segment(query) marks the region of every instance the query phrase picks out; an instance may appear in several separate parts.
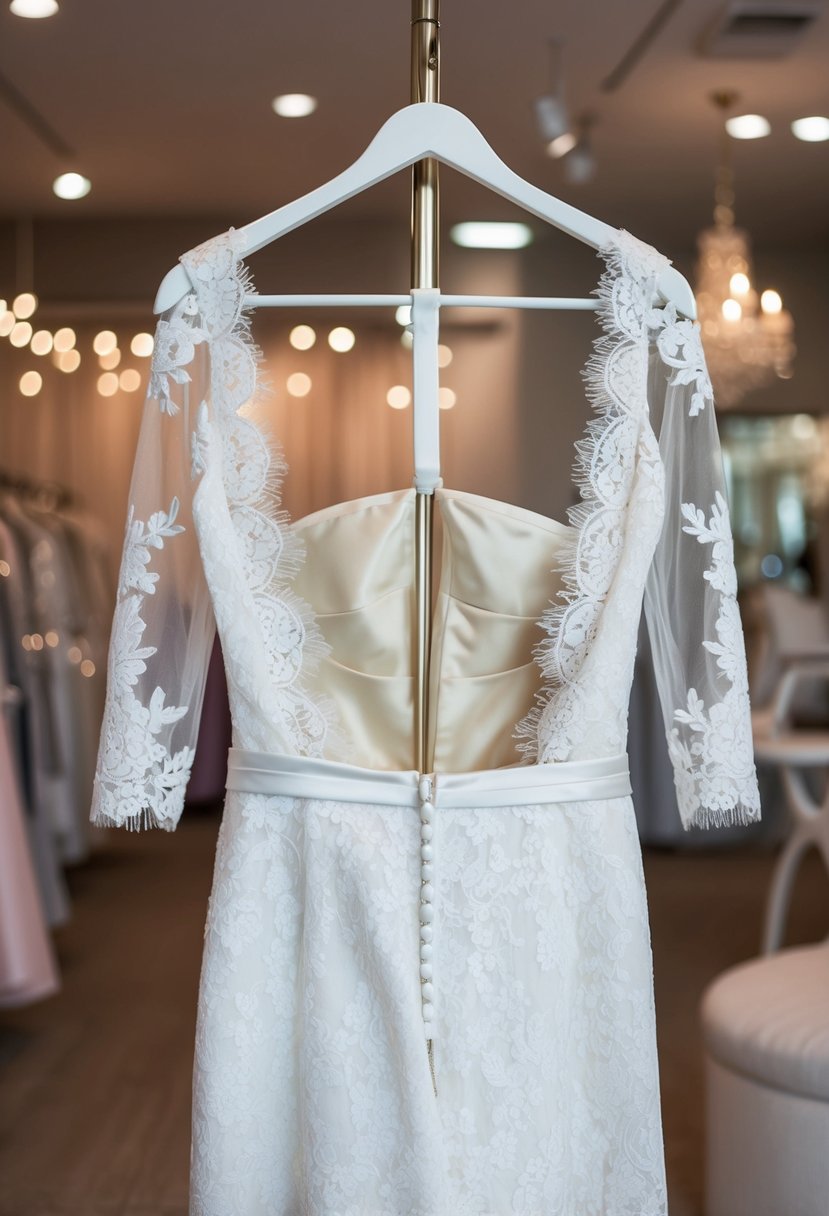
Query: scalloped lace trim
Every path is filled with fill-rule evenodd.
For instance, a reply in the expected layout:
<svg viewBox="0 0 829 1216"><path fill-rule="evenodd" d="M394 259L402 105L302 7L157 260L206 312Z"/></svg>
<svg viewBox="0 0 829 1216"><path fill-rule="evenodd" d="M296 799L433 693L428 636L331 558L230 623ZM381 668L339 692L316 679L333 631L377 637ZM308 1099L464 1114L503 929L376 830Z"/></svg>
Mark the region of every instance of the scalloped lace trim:
<svg viewBox="0 0 829 1216"><path fill-rule="evenodd" d="M290 584L304 557L304 547L280 501L286 465L277 439L240 412L256 409L263 392L262 356L250 333L250 309L244 307L245 296L253 291L252 276L241 260L241 238L233 229L185 254L181 259L195 288L198 318L211 346L211 417L202 405L192 440L192 466L195 474L204 471L211 424L218 429L222 452L222 474L226 499L265 644L270 680L277 690L285 729L296 754L320 757L329 742L338 738L331 706L326 699L310 697L305 682L330 648L323 638L309 605L294 592ZM176 337L173 349L182 350L187 344Z"/></svg>
<svg viewBox="0 0 829 1216"><path fill-rule="evenodd" d="M610 245L599 251L606 267L594 293L599 298L598 315L602 328L583 373L595 417L588 422L585 436L577 443L573 479L583 501L567 510L574 536L557 552L556 565L564 583L557 602L551 604L538 622L547 635L533 650L546 682L536 695L537 703L516 728L517 748L531 764L569 759L589 727L580 707L584 696L578 680L587 654L593 644L625 540L624 529L638 448L643 445L642 421L647 415L646 376L647 343L646 320L651 305L654 279L669 262L661 254L621 230Z"/></svg>

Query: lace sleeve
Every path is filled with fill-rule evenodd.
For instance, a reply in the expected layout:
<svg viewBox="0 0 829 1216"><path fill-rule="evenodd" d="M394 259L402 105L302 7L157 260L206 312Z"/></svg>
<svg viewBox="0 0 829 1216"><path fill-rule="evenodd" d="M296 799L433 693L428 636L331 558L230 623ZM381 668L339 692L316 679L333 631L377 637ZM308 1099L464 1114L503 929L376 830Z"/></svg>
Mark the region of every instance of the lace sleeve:
<svg viewBox="0 0 829 1216"><path fill-rule="evenodd" d="M191 438L205 377L204 334L196 327L192 297L158 321L151 373L131 482L125 534L109 649L106 699L94 786L91 819L98 825L174 829L182 811L186 785L193 761L208 664L215 627L192 518Z"/></svg>
<svg viewBox="0 0 829 1216"><path fill-rule="evenodd" d="M755 821L761 816L753 753L744 638L738 606L732 537L713 398L697 325L678 319L672 307L654 312L649 382L649 404L665 470L666 504L664 524L646 586L645 609L682 823L684 827L711 827Z"/></svg>

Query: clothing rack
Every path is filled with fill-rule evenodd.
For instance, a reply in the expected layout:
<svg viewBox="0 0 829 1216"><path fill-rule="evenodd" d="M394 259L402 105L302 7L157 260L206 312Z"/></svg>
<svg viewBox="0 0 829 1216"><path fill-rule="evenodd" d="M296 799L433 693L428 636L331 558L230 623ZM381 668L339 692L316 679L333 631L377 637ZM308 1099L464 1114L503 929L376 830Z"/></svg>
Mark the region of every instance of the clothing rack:
<svg viewBox="0 0 829 1216"><path fill-rule="evenodd" d="M0 468L0 491L7 490L19 496L31 499L44 509L60 510L73 505L73 493L65 486L50 479L41 480L18 473L14 473Z"/></svg>

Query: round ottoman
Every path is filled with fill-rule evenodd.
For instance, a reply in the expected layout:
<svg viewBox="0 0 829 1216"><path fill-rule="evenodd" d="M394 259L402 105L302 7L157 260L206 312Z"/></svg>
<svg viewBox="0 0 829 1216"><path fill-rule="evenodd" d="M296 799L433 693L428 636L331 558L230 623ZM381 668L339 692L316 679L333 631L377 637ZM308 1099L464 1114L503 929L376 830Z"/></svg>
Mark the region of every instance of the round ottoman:
<svg viewBox="0 0 829 1216"><path fill-rule="evenodd" d="M826 1216L829 1211L829 946L829 942L786 950L737 966L717 978L705 992L701 1010L706 1059L706 1216Z"/></svg>

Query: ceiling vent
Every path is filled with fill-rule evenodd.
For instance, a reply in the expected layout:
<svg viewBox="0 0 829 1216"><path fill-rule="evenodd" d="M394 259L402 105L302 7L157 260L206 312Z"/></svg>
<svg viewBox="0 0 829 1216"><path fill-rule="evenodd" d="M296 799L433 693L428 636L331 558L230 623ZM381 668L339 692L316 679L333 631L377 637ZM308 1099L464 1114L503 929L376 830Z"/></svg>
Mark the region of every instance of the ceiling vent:
<svg viewBox="0 0 829 1216"><path fill-rule="evenodd" d="M712 26L707 29L700 42L699 51L704 57L738 59L777 59L790 54L824 10L823 3L799 3L794 0L788 4L783 0L733 0L718 15Z"/></svg>

